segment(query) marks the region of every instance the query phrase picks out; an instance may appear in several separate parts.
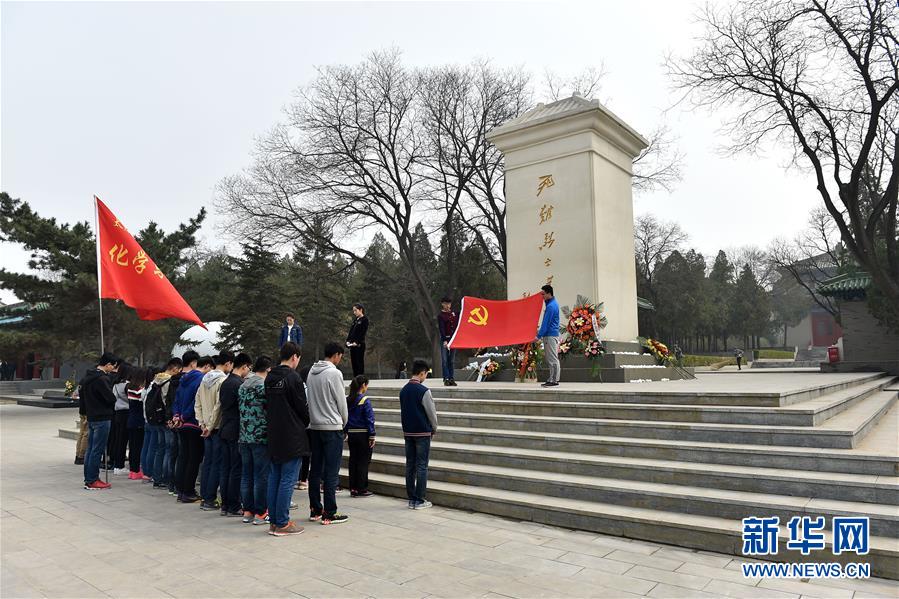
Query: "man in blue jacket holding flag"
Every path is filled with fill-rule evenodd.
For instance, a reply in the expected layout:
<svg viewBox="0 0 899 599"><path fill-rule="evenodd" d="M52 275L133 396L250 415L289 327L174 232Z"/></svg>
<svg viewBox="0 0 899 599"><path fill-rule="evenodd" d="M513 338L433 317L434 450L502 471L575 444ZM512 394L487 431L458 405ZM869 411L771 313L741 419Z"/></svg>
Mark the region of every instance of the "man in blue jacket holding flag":
<svg viewBox="0 0 899 599"><path fill-rule="evenodd" d="M548 379L540 386L547 387L558 386L561 372L561 366L558 354L559 345L560 315L559 305L554 296L554 291L552 285L544 285L541 289L541 293L544 299L545 305L543 317L537 336L543 342L545 361L549 370Z"/></svg>

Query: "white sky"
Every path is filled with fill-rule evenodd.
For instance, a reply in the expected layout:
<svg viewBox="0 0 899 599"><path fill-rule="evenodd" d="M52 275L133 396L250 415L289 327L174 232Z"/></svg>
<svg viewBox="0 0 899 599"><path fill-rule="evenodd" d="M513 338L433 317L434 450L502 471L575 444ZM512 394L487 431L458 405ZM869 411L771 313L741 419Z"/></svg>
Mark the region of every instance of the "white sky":
<svg viewBox="0 0 899 599"><path fill-rule="evenodd" d="M28 201L41 215L52 215L65 222L92 219L92 194L98 194L130 229L136 231L152 218L169 230L205 205L211 209L213 188L220 179L248 165L253 139L277 122L294 89L310 79L315 65L358 62L367 52L396 45L411 65L465 63L476 57L489 57L499 66L525 65L539 76L547 67L566 73L603 62L608 73L600 95L612 109L640 132L649 133L674 98L661 62L666 53L686 54L700 30L690 21L700 3L686 0L596 0L589 2L216 3L42 3L1 2L0 9L2 56L0 63L0 189ZM785 153L778 151L763 157L725 157L718 151L723 141L717 116L675 107L666 117L686 156L683 181L673 193L661 192L636 196L635 211L678 221L691 236L691 245L709 255L722 248L748 244L766 245L774 236L790 236L803 227L809 209L818 202L812 181L800 173L784 171ZM24 270L28 255L8 245L0 245L0 267ZM214 213L202 232L205 242L217 245ZM10 293L0 290L0 301L11 301Z"/></svg>

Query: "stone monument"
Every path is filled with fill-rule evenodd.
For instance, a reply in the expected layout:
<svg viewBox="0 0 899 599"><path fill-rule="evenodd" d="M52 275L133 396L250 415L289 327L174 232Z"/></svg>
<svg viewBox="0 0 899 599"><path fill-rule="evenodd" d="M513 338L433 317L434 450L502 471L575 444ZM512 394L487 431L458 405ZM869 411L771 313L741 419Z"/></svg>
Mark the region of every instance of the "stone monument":
<svg viewBox="0 0 899 599"><path fill-rule="evenodd" d="M638 336L632 188L632 161L648 143L642 136L596 100L588 100L576 95L547 105L542 104L492 130L487 138L505 154L505 182L507 242L507 293L510 300L535 292L546 283L553 285L560 305L573 306L579 294L604 304L609 323L603 331L603 339L634 341Z"/></svg>

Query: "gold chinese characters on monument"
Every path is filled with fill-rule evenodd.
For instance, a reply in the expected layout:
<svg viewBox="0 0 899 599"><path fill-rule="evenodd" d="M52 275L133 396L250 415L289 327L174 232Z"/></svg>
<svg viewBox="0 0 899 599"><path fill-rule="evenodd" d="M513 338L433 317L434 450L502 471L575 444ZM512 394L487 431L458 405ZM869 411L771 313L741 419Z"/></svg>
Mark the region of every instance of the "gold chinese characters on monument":
<svg viewBox="0 0 899 599"><path fill-rule="evenodd" d="M543 253L544 258L543 263L545 268L550 268L553 260L549 254L555 243L554 231L546 232L542 230L543 234L543 244L538 246L538 250ZM555 206L550 203L545 203L538 209L538 226L542 227L552 219ZM555 185L552 173L538 177L537 194L538 198L543 192L543 191ZM546 277L546 284L552 284L553 278L552 274L548 273Z"/></svg>

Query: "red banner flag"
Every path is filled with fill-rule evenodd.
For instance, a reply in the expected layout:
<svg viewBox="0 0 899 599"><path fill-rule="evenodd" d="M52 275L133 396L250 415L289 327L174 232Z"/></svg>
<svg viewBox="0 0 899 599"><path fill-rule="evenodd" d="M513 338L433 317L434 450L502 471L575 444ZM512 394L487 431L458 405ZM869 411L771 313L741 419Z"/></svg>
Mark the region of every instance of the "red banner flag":
<svg viewBox="0 0 899 599"><path fill-rule="evenodd" d="M136 310L138 317L143 320L158 320L171 317L205 326L196 314L152 260L104 203L95 196L98 228L98 281L101 298L118 299Z"/></svg>
<svg viewBox="0 0 899 599"><path fill-rule="evenodd" d="M463 297L457 328L449 344L450 348L476 348L498 346L517 345L533 341L536 337L543 301L542 296L538 294L516 300L506 301L489 300L467 296Z"/></svg>

